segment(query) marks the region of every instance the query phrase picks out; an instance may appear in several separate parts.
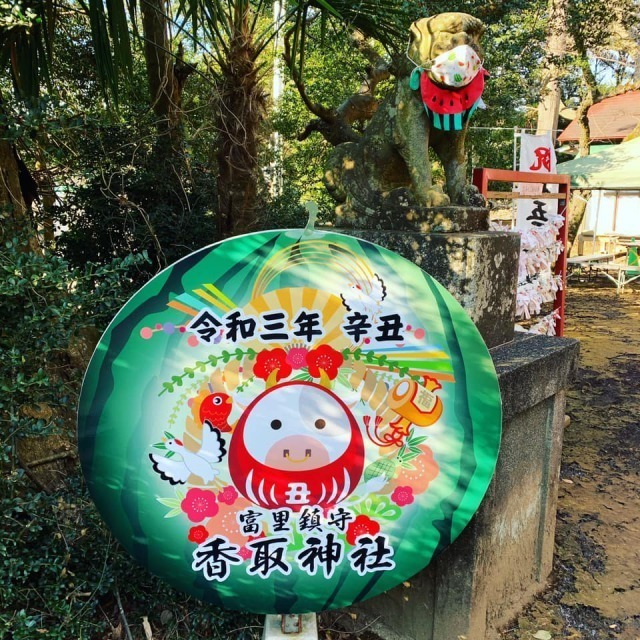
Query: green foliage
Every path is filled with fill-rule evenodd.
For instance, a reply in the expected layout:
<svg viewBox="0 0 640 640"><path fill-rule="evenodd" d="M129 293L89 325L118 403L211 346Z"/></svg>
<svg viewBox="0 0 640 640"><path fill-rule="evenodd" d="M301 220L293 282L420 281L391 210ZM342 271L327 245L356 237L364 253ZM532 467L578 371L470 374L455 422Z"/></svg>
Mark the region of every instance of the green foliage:
<svg viewBox="0 0 640 640"><path fill-rule="evenodd" d="M123 2L102 2L91 0L86 4L80 1L80 7L75 3L57 3L50 0L24 0L19 3L5 2L0 5L0 66L9 65L17 95L26 99L38 98L43 86L51 87L53 69L56 62L54 54L54 37L59 30L58 19L60 13L77 12L79 8L89 17L92 39L95 44L93 57L98 79L106 97L111 97L117 102L120 76L126 71L130 72L132 59L128 25Z"/></svg>
<svg viewBox="0 0 640 640"><path fill-rule="evenodd" d="M540 17L547 3L538 1L525 3L505 3L501 14L492 14L487 17L487 31L483 38L483 45L485 52L485 66L490 73L483 96L487 109L477 111L472 118L466 146L469 159L468 170L475 167L513 168L513 127L535 128L537 112L529 107L537 103L540 93L539 65L544 53L545 23Z"/></svg>
<svg viewBox="0 0 640 640"><path fill-rule="evenodd" d="M306 225L308 218L308 212L302 204L312 198L309 193L302 193L296 185L292 183L291 174L286 174L286 180L283 186L283 192L279 196L269 199L258 219L259 228L265 230L275 229L302 228ZM332 215L331 206L329 202L323 209L328 213L327 218Z"/></svg>
<svg viewBox="0 0 640 640"><path fill-rule="evenodd" d="M4 516L0 542L0 579L0 637L13 640L32 640L41 637L53 640L125 638L117 600L118 596L135 640L143 640L142 615L147 617L156 639L207 640L247 640L258 638L258 621L255 616L222 611L213 606L198 603L176 592L137 566L112 538L101 522L93 504L77 476L69 480L66 490L53 495L31 491L25 492L19 478L12 482L22 490L22 497L0 498Z"/></svg>
<svg viewBox="0 0 640 640"><path fill-rule="evenodd" d="M64 258L25 251L24 240L14 240L0 248L0 389L0 470L0 508L4 516L0 536L0 637L4 640L32 640L41 636L55 640L123 638L122 620L117 601L119 596L134 638L143 639L142 616L147 616L157 638L248 640L257 636L255 617L220 611L181 595L137 567L113 539L103 525L81 479L79 465L74 463L54 490L44 491L28 477L17 459L17 449L26 437L46 442L54 434L72 444L75 438L75 411L83 370L75 360L73 344L92 326L101 331L130 294L147 259L144 255L116 260L105 266L87 264L80 268L71 267ZM49 410L47 419L34 418L33 407Z"/></svg>
<svg viewBox="0 0 640 640"><path fill-rule="evenodd" d="M214 180L208 168L194 158L189 162L184 158L169 158L144 139L152 140L153 123L145 120L127 125L104 126L76 143L84 158L101 158L100 162L86 166L80 171L78 182L71 184L55 210L56 220L63 230L58 240L58 248L74 264L82 264L87 260L105 263L114 257L147 250L151 260L149 273L163 268L187 254L215 240L217 233L217 219L212 207L217 199Z"/></svg>
<svg viewBox="0 0 640 640"><path fill-rule="evenodd" d="M45 426L23 421L19 416L19 408L35 401L62 408L73 408L71 391L80 374L68 366L68 355L63 352L68 349L73 334L86 326L105 326L131 289L134 273L147 259L145 255L127 257L102 267L87 263L82 269L72 269L64 258L51 255L46 256L27 251L18 238L0 248L0 296L3 300L0 322L0 389L3 393L0 408L8 417L11 425L23 431L24 427L39 429Z"/></svg>
<svg viewBox="0 0 640 640"><path fill-rule="evenodd" d="M58 230L57 247L75 266L90 261L108 264L114 258L148 250L150 262L145 268L148 274L215 240L217 232L215 173L209 164L216 137L213 127L202 123L211 119L211 87L198 76L192 78L184 97L185 116L184 135L191 143L175 154L158 135L155 116L149 109L143 60L136 58L132 77L121 88L121 97L126 99L117 116L107 111L100 101L100 88L92 62L88 26L76 17L67 22L61 39L62 47L55 70L61 74L59 95L26 100L7 99L0 113L0 128L28 163L42 190L55 188L47 214L55 220ZM41 162L51 169L49 175L37 171ZM43 215L43 206L38 206L35 215ZM61 81L72 77L78 82Z"/></svg>
<svg viewBox="0 0 640 640"><path fill-rule="evenodd" d="M578 46L593 51L603 47L610 43L611 37L617 31L635 26L638 19L638 4L633 0L571 0L567 5L567 24L569 33L579 40Z"/></svg>
<svg viewBox="0 0 640 640"><path fill-rule="evenodd" d="M144 257L130 258L99 269L89 264L83 269L71 269L64 259L27 252L22 240L16 239L0 248L0 296L3 300L0 316L0 415L2 427L2 510L5 515L0 540L3 561L0 567L0 625L3 632L12 632L11 639L34 638L41 628L61 627L52 637L65 637L64 624L74 628L87 623L82 611L99 624L101 617L95 610L99 602L81 594L89 590L98 593L109 587L112 576L102 583L99 571L105 565L104 554L111 551L107 541L105 532L98 527L94 513L87 518L87 501L77 476L71 480L68 490L54 497L33 489L16 459L18 440L27 436L50 436L54 432L72 440L74 408L79 387L81 371L71 366L69 348L73 335L86 326L97 324L104 326L126 294L130 271L144 261ZM34 406L48 408L43 414L49 419L35 419L27 409ZM89 525L90 537L85 539Z"/></svg>
<svg viewBox="0 0 640 640"><path fill-rule="evenodd" d="M569 95L587 94L591 92L595 98L617 90L618 85L623 84L626 80L637 81L636 65L640 44L637 35L637 25L640 18L640 5L634 0L573 0L567 4L567 21L566 28L574 46L568 51L563 62L566 76L573 81L573 91Z"/></svg>
<svg viewBox="0 0 640 640"><path fill-rule="evenodd" d="M26 0L22 2L0 2L0 64L4 66L10 63L15 90L18 94L25 97L34 97L39 94L41 82L49 80L50 68L51 36L53 24L51 8L44 2L33 2Z"/></svg>
<svg viewBox="0 0 640 640"><path fill-rule="evenodd" d="M306 108L287 70L285 70L286 81L283 94L272 117L272 125L284 140L282 167L285 187L283 195L269 205L266 217L276 223L272 226L289 226L288 221L305 224L307 215L298 203L313 200L319 204L319 222L333 222L335 204L324 187L322 179L327 158L333 147L318 134L313 134L303 141L296 140L313 117ZM307 46L305 87L310 99L330 107L337 107L347 98L358 90L366 68L370 63L352 44L350 34L330 20L327 37L323 37L321 24L316 23L310 28Z"/></svg>

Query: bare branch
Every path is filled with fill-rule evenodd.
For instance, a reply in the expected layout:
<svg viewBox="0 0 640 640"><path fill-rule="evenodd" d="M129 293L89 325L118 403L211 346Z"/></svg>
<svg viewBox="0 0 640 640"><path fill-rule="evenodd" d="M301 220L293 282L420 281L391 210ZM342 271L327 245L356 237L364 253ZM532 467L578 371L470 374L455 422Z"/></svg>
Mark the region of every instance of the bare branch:
<svg viewBox="0 0 640 640"><path fill-rule="evenodd" d="M334 111L312 101L307 94L305 85L296 68L291 54L291 44L290 40L295 31L294 26L285 33L284 40L284 47L283 58L289 69L294 82L302 100L309 111L324 121L331 122L335 120L336 116Z"/></svg>

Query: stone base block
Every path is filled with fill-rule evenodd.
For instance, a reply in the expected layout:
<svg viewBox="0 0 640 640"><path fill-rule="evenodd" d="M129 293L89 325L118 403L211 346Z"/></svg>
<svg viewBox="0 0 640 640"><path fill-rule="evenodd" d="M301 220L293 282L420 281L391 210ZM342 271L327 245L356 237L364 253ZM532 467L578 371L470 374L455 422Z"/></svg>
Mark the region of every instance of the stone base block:
<svg viewBox="0 0 640 640"><path fill-rule="evenodd" d="M519 233L482 231L459 233L424 233L401 231L383 231L356 229L345 230L349 234L378 244L399 254L418 265L449 290L465 309L478 328L488 346L492 347L513 340L515 311L518 259L520 248L520 237Z"/></svg>
<svg viewBox="0 0 640 640"><path fill-rule="evenodd" d="M526 335L491 350L499 377L503 401L503 432L496 473L478 512L458 539L432 564L403 585L350 609L357 617L343 615L336 622L355 631L364 627L384 640L481 640L498 638L497 629L515 616L536 592L544 588L552 567L557 493L564 422L565 388L577 362L578 342L574 340Z"/></svg>
<svg viewBox="0 0 640 640"><path fill-rule="evenodd" d="M489 212L486 208L450 206L438 207L422 207L418 206L392 207L387 206L379 210L361 214L352 211L347 214L340 215L340 207L338 210L337 225L345 229L367 229L391 231L408 231L424 233L440 233L484 231L489 230Z"/></svg>

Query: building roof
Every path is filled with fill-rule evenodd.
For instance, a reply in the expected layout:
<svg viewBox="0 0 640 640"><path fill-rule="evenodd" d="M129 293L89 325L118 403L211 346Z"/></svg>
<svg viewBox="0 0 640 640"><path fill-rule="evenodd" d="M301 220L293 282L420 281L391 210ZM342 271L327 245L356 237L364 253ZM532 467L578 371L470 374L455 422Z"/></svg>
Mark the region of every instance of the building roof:
<svg viewBox="0 0 640 640"><path fill-rule="evenodd" d="M558 164L556 169L559 174L570 174L572 188L585 189L640 189L640 136L630 141L615 145L597 154Z"/></svg>
<svg viewBox="0 0 640 640"><path fill-rule="evenodd" d="M623 93L604 99L591 107L588 112L591 141L604 140L620 140L627 136L640 122L640 90ZM558 137L558 141L563 142L578 141L580 134L580 128L578 123L575 119Z"/></svg>

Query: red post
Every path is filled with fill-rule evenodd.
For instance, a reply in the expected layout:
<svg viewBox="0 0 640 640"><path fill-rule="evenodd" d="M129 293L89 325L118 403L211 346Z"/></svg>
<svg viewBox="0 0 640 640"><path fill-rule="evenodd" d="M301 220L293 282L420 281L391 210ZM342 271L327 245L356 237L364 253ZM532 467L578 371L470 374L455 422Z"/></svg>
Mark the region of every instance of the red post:
<svg viewBox="0 0 640 640"><path fill-rule="evenodd" d="M564 335L565 315L566 283L567 251L568 235L567 213L569 204L570 188L570 175L545 174L486 168L476 168L473 172L473 183L483 196L487 197L489 181L510 183L519 182L531 183L558 184L560 193L564 195L564 200L560 199L559 203L564 201L564 207L559 212L563 217L563 223L559 231L559 238L562 242L563 248L556 261L554 271L555 275L562 275L562 289L557 292L554 302L554 311L558 311L559 317L556 323L556 335L560 336ZM512 192L506 192L510 197Z"/></svg>
<svg viewBox="0 0 640 640"><path fill-rule="evenodd" d="M477 187L481 194L486 194L488 190L488 183L489 181L487 176L486 169L482 168L475 168L473 171L473 184Z"/></svg>

